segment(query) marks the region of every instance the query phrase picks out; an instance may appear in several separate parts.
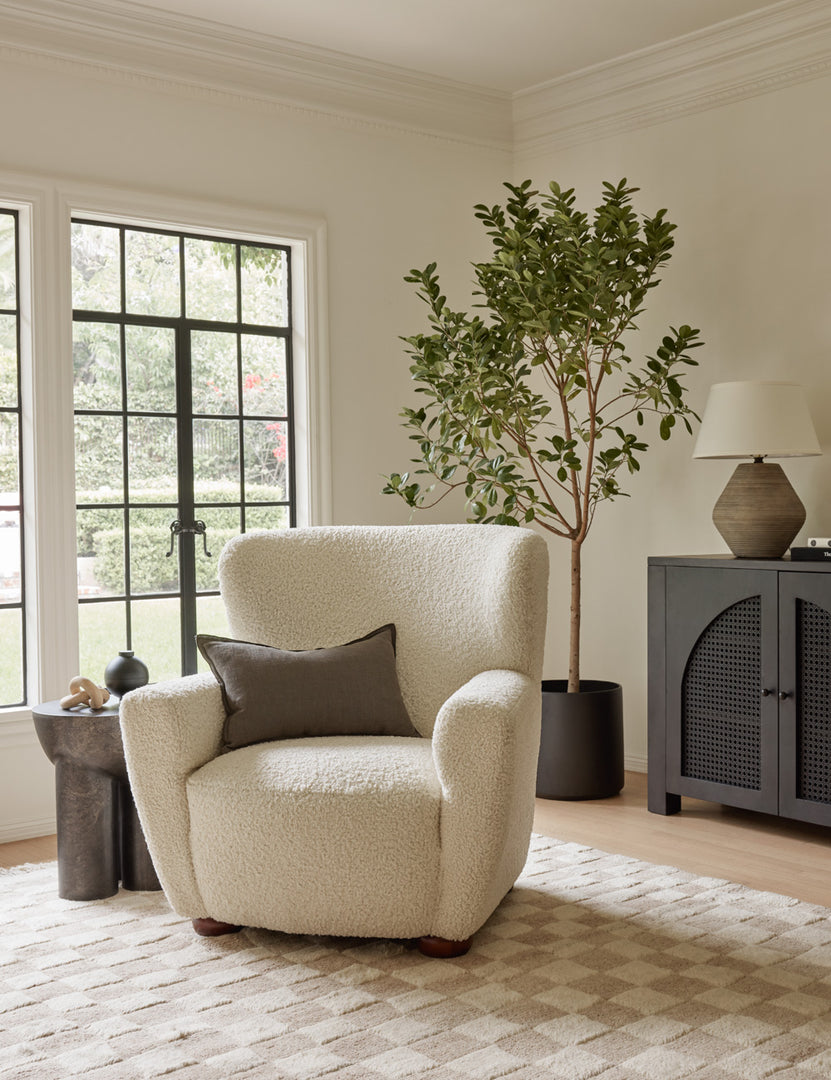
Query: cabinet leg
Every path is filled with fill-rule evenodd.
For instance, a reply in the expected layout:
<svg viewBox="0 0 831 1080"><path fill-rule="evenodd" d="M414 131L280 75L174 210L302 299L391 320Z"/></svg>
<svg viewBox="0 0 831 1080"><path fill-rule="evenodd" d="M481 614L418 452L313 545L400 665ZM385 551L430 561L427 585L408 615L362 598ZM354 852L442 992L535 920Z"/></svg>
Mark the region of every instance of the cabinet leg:
<svg viewBox="0 0 831 1080"><path fill-rule="evenodd" d="M125 889L136 891L158 891L161 887L148 851L132 796L127 784L119 783L119 802L121 869L122 884Z"/></svg>
<svg viewBox="0 0 831 1080"><path fill-rule="evenodd" d="M650 812L666 816L678 813L681 809L681 796L674 793L664 792L659 794L654 795L650 792L648 803L648 808Z"/></svg>
<svg viewBox="0 0 831 1080"><path fill-rule="evenodd" d="M99 899L115 894L118 890L120 871L118 854L117 815L117 781L110 777L59 758L56 762L56 782L59 897L71 900Z"/></svg>

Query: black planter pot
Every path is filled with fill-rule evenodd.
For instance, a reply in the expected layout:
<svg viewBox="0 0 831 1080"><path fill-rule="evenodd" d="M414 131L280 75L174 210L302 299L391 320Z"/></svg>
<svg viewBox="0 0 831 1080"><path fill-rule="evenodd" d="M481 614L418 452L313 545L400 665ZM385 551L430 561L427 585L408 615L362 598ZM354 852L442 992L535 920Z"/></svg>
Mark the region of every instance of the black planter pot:
<svg viewBox="0 0 831 1080"><path fill-rule="evenodd" d="M598 799L616 795L624 784L622 687L617 683L595 680L582 680L579 693L567 693L567 680L543 680L542 685L542 727L536 793L539 798L564 799Z"/></svg>

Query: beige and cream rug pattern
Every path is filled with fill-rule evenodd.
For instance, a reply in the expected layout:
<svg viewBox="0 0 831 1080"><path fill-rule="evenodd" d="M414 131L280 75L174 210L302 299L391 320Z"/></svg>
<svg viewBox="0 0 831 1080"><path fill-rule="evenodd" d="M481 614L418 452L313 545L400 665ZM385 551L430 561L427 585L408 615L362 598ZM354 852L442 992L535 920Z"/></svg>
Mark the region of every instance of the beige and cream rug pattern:
<svg viewBox="0 0 831 1080"><path fill-rule="evenodd" d="M422 957L410 943L298 937L256 930L218 939L201 939L168 908L161 893L121 893L107 900L77 903L57 899L55 863L0 873L0 1076L5 1080L138 1080L161 1076L190 1080L334 1078L338 1080L482 1080L504 1076L516 1080L674 1080L685 1076L697 1080L827 1080L831 1075L831 910L569 843L535 836L524 874L462 959L434 960Z"/></svg>

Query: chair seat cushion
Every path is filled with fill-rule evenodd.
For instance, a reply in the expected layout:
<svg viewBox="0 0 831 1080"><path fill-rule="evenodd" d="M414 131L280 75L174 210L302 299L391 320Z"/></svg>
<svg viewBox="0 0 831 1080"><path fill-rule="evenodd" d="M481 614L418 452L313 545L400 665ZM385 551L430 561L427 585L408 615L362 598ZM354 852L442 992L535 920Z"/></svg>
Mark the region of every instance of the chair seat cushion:
<svg viewBox="0 0 831 1080"><path fill-rule="evenodd" d="M441 788L434 768L431 741L395 736L330 736L255 744L218 757L190 775L187 785L195 875L209 916L227 922L293 932L361 936L413 937L429 932L438 886Z"/></svg>

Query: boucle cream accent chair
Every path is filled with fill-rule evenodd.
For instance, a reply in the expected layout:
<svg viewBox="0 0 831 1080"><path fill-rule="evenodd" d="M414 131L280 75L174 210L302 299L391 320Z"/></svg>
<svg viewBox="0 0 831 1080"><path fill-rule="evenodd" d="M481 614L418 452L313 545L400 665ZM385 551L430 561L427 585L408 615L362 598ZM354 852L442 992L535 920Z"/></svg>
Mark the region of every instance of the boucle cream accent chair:
<svg viewBox="0 0 831 1080"><path fill-rule="evenodd" d="M226 713L221 688L213 674L195 675L143 687L124 696L120 721L133 794L155 868L171 906L203 933L229 932L245 925L292 933L416 939L427 955L460 955L515 881L526 859L532 823L541 708L541 673L547 602L548 548L541 536L522 528L481 525L421 525L390 527L321 527L246 534L229 541L219 563L220 586L234 639L292 650L327 648L357 639L390 622L395 626L395 666L405 707L420 737L345 735L281 739L221 752Z"/></svg>

